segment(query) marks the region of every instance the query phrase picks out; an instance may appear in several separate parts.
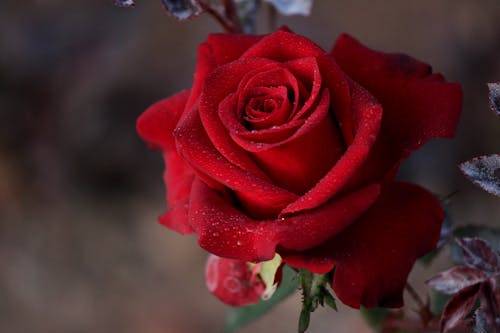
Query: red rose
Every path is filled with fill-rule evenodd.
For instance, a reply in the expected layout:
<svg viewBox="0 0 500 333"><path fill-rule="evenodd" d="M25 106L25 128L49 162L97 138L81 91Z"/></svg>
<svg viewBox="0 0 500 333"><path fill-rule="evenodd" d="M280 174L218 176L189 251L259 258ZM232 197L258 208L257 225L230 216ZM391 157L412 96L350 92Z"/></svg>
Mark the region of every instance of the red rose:
<svg viewBox="0 0 500 333"><path fill-rule="evenodd" d="M433 74L430 66L403 54L387 54L368 49L348 35L341 35L329 54L306 38L283 29L266 36L214 34L199 46L197 67L192 88L153 105L138 120L137 129L144 140L162 151L167 166L164 178L167 188L168 212L160 218L161 223L181 233L197 233L200 247L218 256L252 262L268 261L278 252L288 265L323 274L335 268L333 287L339 299L349 306L401 306L403 289L409 272L416 259L434 248L438 240L443 213L437 200L427 191L415 185L393 180L399 164L409 153L435 137L452 137L461 110L461 90L458 84L447 83L440 74Z"/></svg>

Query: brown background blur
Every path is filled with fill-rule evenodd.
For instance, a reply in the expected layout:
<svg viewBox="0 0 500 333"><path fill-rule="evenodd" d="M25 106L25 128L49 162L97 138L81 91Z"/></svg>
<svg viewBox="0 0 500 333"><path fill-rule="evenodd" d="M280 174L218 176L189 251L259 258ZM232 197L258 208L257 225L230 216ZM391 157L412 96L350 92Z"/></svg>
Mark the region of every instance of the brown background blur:
<svg viewBox="0 0 500 333"><path fill-rule="evenodd" d="M197 247L195 237L182 237L156 224L156 217L164 211L164 189L161 179L163 165L160 155L148 151L135 132L135 119L150 103L191 85L197 48L209 32L220 31L211 19L204 16L186 23L178 23L164 11L160 0L138 1L135 9L113 7L111 0L24 0L2 0L0 4L0 332L128 332L220 332L227 308L205 290L203 273L205 253ZM351 0L315 1L311 17L279 18L279 24L285 24L329 49L337 35L345 30L367 45L384 51L403 51L429 63L450 80L461 82L464 90L464 110L456 139L432 142L406 162L401 172L401 178L420 183L436 193L445 194L459 190L450 207L455 223L499 224L500 200L468 183L457 170L456 163L480 154L500 152L499 138L500 120L488 109L486 82L500 81L500 2L496 0L471 0L371 1ZM355 311L342 307L339 312L320 310L313 314L310 332L368 332ZM241 332L294 332L300 307L299 298L295 296L268 315ZM418 266L412 278L423 291L420 276L430 276ZM267 32L266 19L262 17L259 32ZM446 267L445 255L435 268Z"/></svg>

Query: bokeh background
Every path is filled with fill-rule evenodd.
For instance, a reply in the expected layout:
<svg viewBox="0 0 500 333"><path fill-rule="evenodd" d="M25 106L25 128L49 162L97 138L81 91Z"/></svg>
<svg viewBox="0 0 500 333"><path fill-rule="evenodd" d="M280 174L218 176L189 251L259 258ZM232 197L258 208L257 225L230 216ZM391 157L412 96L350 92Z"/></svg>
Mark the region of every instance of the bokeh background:
<svg viewBox="0 0 500 333"><path fill-rule="evenodd" d="M135 9L114 7L111 0L2 0L0 4L0 332L122 332L127 333L220 332L227 308L209 294L204 285L203 271L206 254L197 247L195 236L182 237L160 226L155 219L165 210L164 189L161 179L163 164L159 154L150 152L135 134L135 119L150 104L190 85L196 59L196 47L211 32L221 31L207 15L181 24L168 16L159 0L138 1ZM500 81L500 4L499 0L382 1L336 0L315 2L311 17L279 17L278 21L311 38L328 50L340 32L349 32L367 45L384 51L403 51L431 64L450 80L460 82L464 90L464 111L455 140L436 140L410 158L403 166L400 177L423 185L433 191L444 195L458 190L450 205L450 213L456 224L500 224L500 201L465 180L456 167L457 163L480 154L500 152L499 138L500 120L488 108L486 82ZM310 332L370 332L355 311L342 307L338 313L321 309L313 314ZM294 332L301 299L293 297L242 332ZM424 292L422 280L434 270L447 266L446 250L429 270L416 266L411 280ZM268 31L265 9L260 19L259 32Z"/></svg>

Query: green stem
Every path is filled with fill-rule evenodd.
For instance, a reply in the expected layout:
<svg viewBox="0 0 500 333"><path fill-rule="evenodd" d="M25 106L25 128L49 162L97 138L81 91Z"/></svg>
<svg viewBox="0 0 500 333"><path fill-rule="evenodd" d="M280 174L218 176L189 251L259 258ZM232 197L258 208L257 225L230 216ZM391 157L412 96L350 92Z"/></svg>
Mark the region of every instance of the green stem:
<svg viewBox="0 0 500 333"><path fill-rule="evenodd" d="M325 300L327 304L335 308L334 300L326 288L326 285L328 281L328 275L324 274L316 274L304 269L300 269L299 274L303 297L301 314L300 315L298 332L303 333L307 330L310 320L310 313L314 311L319 305L323 305Z"/></svg>

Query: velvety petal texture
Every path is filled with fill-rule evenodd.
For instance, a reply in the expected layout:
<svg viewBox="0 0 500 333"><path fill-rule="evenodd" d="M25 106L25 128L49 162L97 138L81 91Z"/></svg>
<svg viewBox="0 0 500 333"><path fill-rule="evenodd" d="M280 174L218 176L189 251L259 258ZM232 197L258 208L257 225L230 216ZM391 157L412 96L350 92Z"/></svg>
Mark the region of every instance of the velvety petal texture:
<svg viewBox="0 0 500 333"><path fill-rule="evenodd" d="M290 250L306 250L324 242L344 229L358 218L376 199L379 193L379 185L374 185L363 188L331 202L317 209L292 216L265 220L259 220L253 219L218 194L201 181L194 180L189 207L189 222L197 234L200 246L210 252L222 257L233 258L254 262L265 261L273 258L277 247Z"/></svg>
<svg viewBox="0 0 500 333"><path fill-rule="evenodd" d="M149 144L152 149L158 149L163 151L163 155L166 166L163 178L166 187L168 212L160 217L160 222L164 225L183 234L191 233L192 230L187 221L187 209L192 183L194 178L194 174L192 170L180 156L177 152L173 136L173 130L184 111L186 103L190 93L189 91L184 91L164 100L158 102L150 107L141 115L137 121L137 130L140 136Z"/></svg>
<svg viewBox="0 0 500 333"><path fill-rule="evenodd" d="M427 191L415 185L399 182L394 182L383 188L380 196L367 212L348 228L315 249L301 253L288 252L282 255L286 263L296 268L306 268L317 273L325 273L336 267L333 283L333 289L342 302L354 308L379 306L388 307L399 307L403 305L402 293L409 273L416 259L434 249L439 239L441 222L443 218L443 212L434 196Z"/></svg>
<svg viewBox="0 0 500 333"><path fill-rule="evenodd" d="M266 36L212 34L198 47L198 57L192 88L151 106L137 121L137 130L150 147L162 151L166 166L164 179L167 189L168 212L160 218L162 224L181 233L196 233L199 245L212 254L208 261L206 275L208 289L224 302L236 306L258 302L263 291L262 282L250 273L248 262L257 263L273 259L278 252L290 266L325 274L335 269L333 287L339 299L351 307L400 306L407 277L416 259L434 248L438 239L443 214L438 202L430 193L418 186L394 181L400 162L411 153L433 137L451 137L455 130L461 107L461 91L459 85L446 82L441 74L432 74L430 66L406 55L381 53L367 48L348 35L341 35L330 54L308 39L283 28Z"/></svg>
<svg viewBox="0 0 500 333"><path fill-rule="evenodd" d="M337 40L331 54L341 67L350 77L369 91L383 105L384 113L382 128L384 133L391 138L391 143L406 151L415 150L432 138L443 137L452 137L456 128L461 109L461 89L458 84L446 82L441 74L432 74L432 67L405 54L395 53L384 53L369 49L347 34L343 34Z"/></svg>

